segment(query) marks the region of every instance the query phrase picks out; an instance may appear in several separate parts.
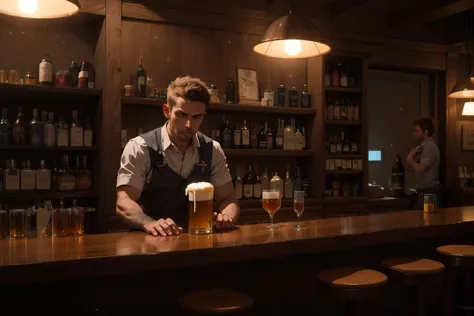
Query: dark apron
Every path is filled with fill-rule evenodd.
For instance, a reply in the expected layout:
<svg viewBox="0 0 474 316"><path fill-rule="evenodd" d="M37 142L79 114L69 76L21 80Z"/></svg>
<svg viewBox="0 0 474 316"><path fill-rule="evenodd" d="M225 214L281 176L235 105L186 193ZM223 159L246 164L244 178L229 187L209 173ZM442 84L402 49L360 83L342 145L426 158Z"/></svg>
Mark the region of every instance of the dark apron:
<svg viewBox="0 0 474 316"><path fill-rule="evenodd" d="M145 187L138 202L146 214L156 220L170 218L174 220L177 225L186 228L188 225L188 198L185 194L185 189L188 184L196 182L209 182L211 169L213 146L212 140L199 132L198 137L200 145L198 148L199 154L199 163L195 165L189 176L185 178L178 174L164 163L161 135L162 128L161 127L142 135L148 147L150 156L150 166L152 173L150 181Z"/></svg>

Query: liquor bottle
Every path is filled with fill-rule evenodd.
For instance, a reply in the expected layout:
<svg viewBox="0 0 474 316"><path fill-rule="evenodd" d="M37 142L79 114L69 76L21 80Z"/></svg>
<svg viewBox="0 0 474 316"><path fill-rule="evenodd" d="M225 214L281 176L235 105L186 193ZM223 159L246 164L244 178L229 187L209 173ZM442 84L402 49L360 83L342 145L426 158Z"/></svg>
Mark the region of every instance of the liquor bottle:
<svg viewBox="0 0 474 316"><path fill-rule="evenodd" d="M73 87L77 88L78 86L78 79L80 68L78 64L74 61L72 61L69 67L69 76L71 87Z"/></svg>
<svg viewBox="0 0 474 316"><path fill-rule="evenodd" d="M93 131L91 121L89 116L86 116L86 123L84 131L84 146L86 147L90 147L92 146L93 138ZM137 135L141 135L140 131Z"/></svg>
<svg viewBox="0 0 474 316"><path fill-rule="evenodd" d="M279 119L278 123L278 127L277 132L275 138L275 147L278 149L283 149L284 141L284 136L283 125L282 127L281 122Z"/></svg>
<svg viewBox="0 0 474 316"><path fill-rule="evenodd" d="M30 160L25 161L27 162L23 162L23 168L20 172L21 178L20 182L21 186L21 191L24 192L32 192L35 190L36 186L36 175L35 170L31 169L31 165Z"/></svg>
<svg viewBox="0 0 474 316"><path fill-rule="evenodd" d="M262 190L266 190L269 189L269 180L267 171L267 167L265 167L264 172L260 180L261 180Z"/></svg>
<svg viewBox="0 0 474 316"><path fill-rule="evenodd" d="M264 99L265 97L268 101L268 106L270 107L274 107L275 105L274 95L274 91L269 87L264 91Z"/></svg>
<svg viewBox="0 0 474 316"><path fill-rule="evenodd" d="M57 142L57 146L65 147L69 146L69 126L65 120L63 115L60 115L59 118L58 124L56 130L57 134L56 138Z"/></svg>
<svg viewBox="0 0 474 316"><path fill-rule="evenodd" d="M222 148L232 148L233 139L232 135L233 136L231 128L230 128L228 120L226 120L225 123L222 134Z"/></svg>
<svg viewBox="0 0 474 316"><path fill-rule="evenodd" d="M147 85L147 76L145 68L143 66L143 57L139 57L139 63L138 67L136 71L136 91L137 97L144 98L146 97Z"/></svg>
<svg viewBox="0 0 474 316"><path fill-rule="evenodd" d="M211 134L211 138L215 141L220 142L220 133L219 129L216 128L216 125L213 125L212 127Z"/></svg>
<svg viewBox="0 0 474 316"><path fill-rule="evenodd" d="M50 55L46 54L42 60L39 65L39 76L38 81L40 85L45 85L52 86L53 84L53 66L51 61L50 60Z"/></svg>
<svg viewBox="0 0 474 316"><path fill-rule="evenodd" d="M40 163L40 167L36 172L36 190L40 192L46 192L51 190L51 170L47 169L45 165L45 161L41 159Z"/></svg>
<svg viewBox="0 0 474 316"><path fill-rule="evenodd" d="M353 103L349 100L348 99L347 106L347 120L353 120L354 118L354 108Z"/></svg>
<svg viewBox="0 0 474 316"><path fill-rule="evenodd" d="M330 154L336 154L337 152L337 139L335 135L331 140L330 143Z"/></svg>
<svg viewBox="0 0 474 316"><path fill-rule="evenodd" d="M33 109L33 115L31 120L29 124L29 141L30 145L35 146L39 146L43 145L44 141L44 126L39 120L38 113L38 109Z"/></svg>
<svg viewBox="0 0 474 316"><path fill-rule="evenodd" d="M347 85L350 89L351 88L355 87L355 80L354 76L351 71L350 68L347 68Z"/></svg>
<svg viewBox="0 0 474 316"><path fill-rule="evenodd" d="M294 182L294 189L295 191L299 191L303 188L302 187L301 168L299 166L297 167L296 168Z"/></svg>
<svg viewBox="0 0 474 316"><path fill-rule="evenodd" d="M348 85L348 75L346 71L346 70L341 68L342 70L340 76L340 86L343 87L347 87Z"/></svg>
<svg viewBox="0 0 474 316"><path fill-rule="evenodd" d="M351 153L354 154L358 153L358 145L357 141L353 140L352 142L351 140Z"/></svg>
<svg viewBox="0 0 474 316"><path fill-rule="evenodd" d="M239 125L237 124L236 128L234 129L233 136L233 147L235 148L239 148L241 147L242 135L242 131Z"/></svg>
<svg viewBox="0 0 474 316"><path fill-rule="evenodd" d="M256 128L255 125L253 125L250 134L250 148L255 149L259 148L258 147L258 133Z"/></svg>
<svg viewBox="0 0 474 316"><path fill-rule="evenodd" d="M274 175L270 181L270 189L277 190L280 192L280 198L283 198L283 186L282 179L278 176L278 172L275 172Z"/></svg>
<svg viewBox="0 0 474 316"><path fill-rule="evenodd" d="M344 138L344 132L342 132L342 142L343 148L342 150L343 154L350 154L351 150L350 149L350 144L349 140Z"/></svg>
<svg viewBox="0 0 474 316"><path fill-rule="evenodd" d="M333 101L330 101L327 106L327 114L326 116L327 120L333 120L334 118L334 106L332 102Z"/></svg>
<svg viewBox="0 0 474 316"><path fill-rule="evenodd" d="M260 129L260 133L259 133L257 138L258 144L258 148L261 149L267 149L267 139L265 131L265 126L261 126Z"/></svg>
<svg viewBox="0 0 474 316"><path fill-rule="evenodd" d="M56 126L54 120L54 112L49 112L48 115L48 119L44 125L44 145L49 146L55 146L56 144Z"/></svg>
<svg viewBox="0 0 474 316"><path fill-rule="evenodd" d="M301 107L304 108L311 108L311 96L309 92L308 91L307 86L305 83L303 86L303 90L301 96Z"/></svg>
<svg viewBox="0 0 474 316"><path fill-rule="evenodd" d="M78 116L78 111L74 110L72 114L72 121L70 129L70 146L73 147L80 147L84 145L84 133L83 128L79 121Z"/></svg>
<svg viewBox="0 0 474 316"><path fill-rule="evenodd" d="M13 133L13 143L16 145L26 145L27 141L28 129L25 117L21 107L18 107L18 113L17 118L14 123L12 129Z"/></svg>
<svg viewBox="0 0 474 316"><path fill-rule="evenodd" d="M307 149L306 138L306 136L305 127L302 127L302 133L301 131L302 137L301 135L302 143L302 149Z"/></svg>
<svg viewBox="0 0 474 316"><path fill-rule="evenodd" d="M297 107L299 106L298 101L298 91L296 90L296 86L293 86L292 89L289 90L288 95L288 101L289 107Z"/></svg>
<svg viewBox="0 0 474 316"><path fill-rule="evenodd" d="M265 124L266 136L266 141L267 149L273 149L274 147L274 140L272 132L270 128L268 128L268 124L266 122Z"/></svg>
<svg viewBox="0 0 474 316"><path fill-rule="evenodd" d="M287 199L292 199L293 197L293 191L294 191L293 187L293 183L291 177L290 178L289 165L287 168L285 181L284 186L284 198Z"/></svg>
<svg viewBox="0 0 474 316"><path fill-rule="evenodd" d="M391 185L392 195L395 197L399 197L404 196L405 192L405 169L401 160L401 157L399 153L397 153L394 165L392 166L392 170Z"/></svg>
<svg viewBox="0 0 474 316"><path fill-rule="evenodd" d="M359 106L355 105L354 108L353 118L356 122L357 121L360 119Z"/></svg>
<svg viewBox="0 0 474 316"><path fill-rule="evenodd" d="M78 88L84 89L88 89L89 74L86 60L83 60L82 62L78 76Z"/></svg>
<svg viewBox="0 0 474 316"><path fill-rule="evenodd" d="M340 119L343 120L347 120L348 115L347 114L347 107L344 100L343 99L341 104L340 111Z"/></svg>
<svg viewBox="0 0 474 316"><path fill-rule="evenodd" d="M337 101L336 99L334 106L334 120L340 120L341 118L341 106L338 99Z"/></svg>
<svg viewBox="0 0 474 316"><path fill-rule="evenodd" d="M291 125L290 124L286 124L288 125L284 128L283 135L283 149L286 150L291 150L295 149L294 134L294 130L293 130ZM284 125L284 121L282 120L281 126L283 127Z"/></svg>
<svg viewBox="0 0 474 316"><path fill-rule="evenodd" d="M343 148L342 139L337 139L336 142L336 153L338 154L342 154L343 152ZM342 132L342 136L343 138L343 134Z"/></svg>
<svg viewBox="0 0 474 316"><path fill-rule="evenodd" d="M286 89L283 84L281 84L277 91L278 96L277 105L279 107L286 107Z"/></svg>
<svg viewBox="0 0 474 316"><path fill-rule="evenodd" d="M253 194L255 199L261 199L262 195L262 182L258 174L258 168L256 165L255 170L254 179Z"/></svg>
<svg viewBox="0 0 474 316"><path fill-rule="evenodd" d="M339 63L338 66L334 68L332 72L331 81L332 87L338 87L340 83L339 76L339 70L338 72Z"/></svg>
<svg viewBox="0 0 474 316"><path fill-rule="evenodd" d="M83 156L82 159L83 159L83 163L82 168L80 167L79 162L79 156L77 156L76 159L76 190L83 191L87 191L91 189L92 181L91 171L88 167L87 162L87 156Z"/></svg>
<svg viewBox="0 0 474 316"><path fill-rule="evenodd" d="M6 163L5 178L6 179L5 184L5 191L8 193L19 193L20 189L20 173L16 166L14 158Z"/></svg>
<svg viewBox="0 0 474 316"><path fill-rule="evenodd" d="M5 109L2 109L2 116L0 120L0 144L3 145L10 145L11 143L11 136L12 138L11 131L11 125L8 119L8 111L5 107Z"/></svg>
<svg viewBox="0 0 474 316"><path fill-rule="evenodd" d="M236 103L235 88L235 83L232 77L233 76L229 76L229 79L227 83L226 90L226 103L232 104Z"/></svg>
<svg viewBox="0 0 474 316"><path fill-rule="evenodd" d="M248 130L246 120L243 121L243 122L241 134L242 134L242 141L241 146L246 149L250 147L250 131Z"/></svg>
<svg viewBox="0 0 474 316"><path fill-rule="evenodd" d="M93 65L91 65L93 64L88 62L87 64L88 74L88 81L87 88L90 89L95 89L95 69Z"/></svg>
<svg viewBox="0 0 474 316"><path fill-rule="evenodd" d="M236 199L242 199L243 188L242 185L242 180L239 175L237 175L235 181L234 185L236 194Z"/></svg>
<svg viewBox="0 0 474 316"><path fill-rule="evenodd" d="M302 135L299 128L298 127L294 135L295 147L296 150L302 150L303 148L303 144Z"/></svg>
<svg viewBox="0 0 474 316"><path fill-rule="evenodd" d="M75 176L74 172L69 166L69 162L68 155L64 155L63 158L62 168L59 170L58 179L58 185L59 191L71 191L75 189Z"/></svg>

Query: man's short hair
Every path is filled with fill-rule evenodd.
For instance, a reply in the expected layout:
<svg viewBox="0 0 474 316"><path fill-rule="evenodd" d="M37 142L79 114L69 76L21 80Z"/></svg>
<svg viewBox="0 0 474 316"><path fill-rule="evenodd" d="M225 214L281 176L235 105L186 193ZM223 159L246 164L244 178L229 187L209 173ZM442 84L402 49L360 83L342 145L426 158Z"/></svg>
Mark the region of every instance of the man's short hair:
<svg viewBox="0 0 474 316"><path fill-rule="evenodd" d="M208 91L208 87L205 82L204 82L198 78L194 78L190 76L186 76L184 77L177 77L174 81L170 83L167 89L167 105L171 108L177 104L177 99L180 97L193 101L198 102L205 104L206 108L210 102L210 95Z"/></svg>
<svg viewBox="0 0 474 316"><path fill-rule="evenodd" d="M423 132L427 131L429 137L432 137L435 131L435 127L434 120L430 117L419 117L421 118L416 118L414 121L414 126L419 125L422 131Z"/></svg>

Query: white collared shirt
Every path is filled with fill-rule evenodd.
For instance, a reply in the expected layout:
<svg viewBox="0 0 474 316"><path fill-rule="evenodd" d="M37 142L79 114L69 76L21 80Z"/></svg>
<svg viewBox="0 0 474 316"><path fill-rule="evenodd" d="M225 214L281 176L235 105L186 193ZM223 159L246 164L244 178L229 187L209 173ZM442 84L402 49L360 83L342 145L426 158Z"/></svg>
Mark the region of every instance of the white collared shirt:
<svg viewBox="0 0 474 316"><path fill-rule="evenodd" d="M149 151L145 141L140 135L129 140L122 153L121 162L117 177L116 187L127 185L134 187L143 192L144 185L150 182L151 176ZM188 177L197 163L199 163L199 153L198 148L200 145L197 134L192 137L192 146L189 147L184 155L181 152L171 141L165 124L161 130L161 137L163 152L163 162L175 172L184 178ZM227 166L225 155L219 143L213 140L213 149L210 178L209 182L217 187L225 184L231 180L231 176Z"/></svg>

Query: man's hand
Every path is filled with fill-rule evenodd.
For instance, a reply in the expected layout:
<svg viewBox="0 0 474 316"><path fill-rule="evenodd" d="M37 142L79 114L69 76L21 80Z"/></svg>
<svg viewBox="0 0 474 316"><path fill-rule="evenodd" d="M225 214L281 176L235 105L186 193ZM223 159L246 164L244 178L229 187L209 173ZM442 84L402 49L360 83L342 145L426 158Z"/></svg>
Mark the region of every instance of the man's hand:
<svg viewBox="0 0 474 316"><path fill-rule="evenodd" d="M217 229L228 228L233 228L234 226L234 222L233 218L226 214L225 214L214 212L214 216L216 220L216 227Z"/></svg>
<svg viewBox="0 0 474 316"><path fill-rule="evenodd" d="M156 237L157 236L159 235L165 237L167 236L178 235L183 231L183 227L178 227L172 219L168 218L166 220L164 219L160 219L156 221L150 222L144 225L144 228L146 232Z"/></svg>
<svg viewBox="0 0 474 316"><path fill-rule="evenodd" d="M411 149L411 150L408 156L407 157L406 162L410 165L411 165L415 156L419 149L419 147L418 147Z"/></svg>

